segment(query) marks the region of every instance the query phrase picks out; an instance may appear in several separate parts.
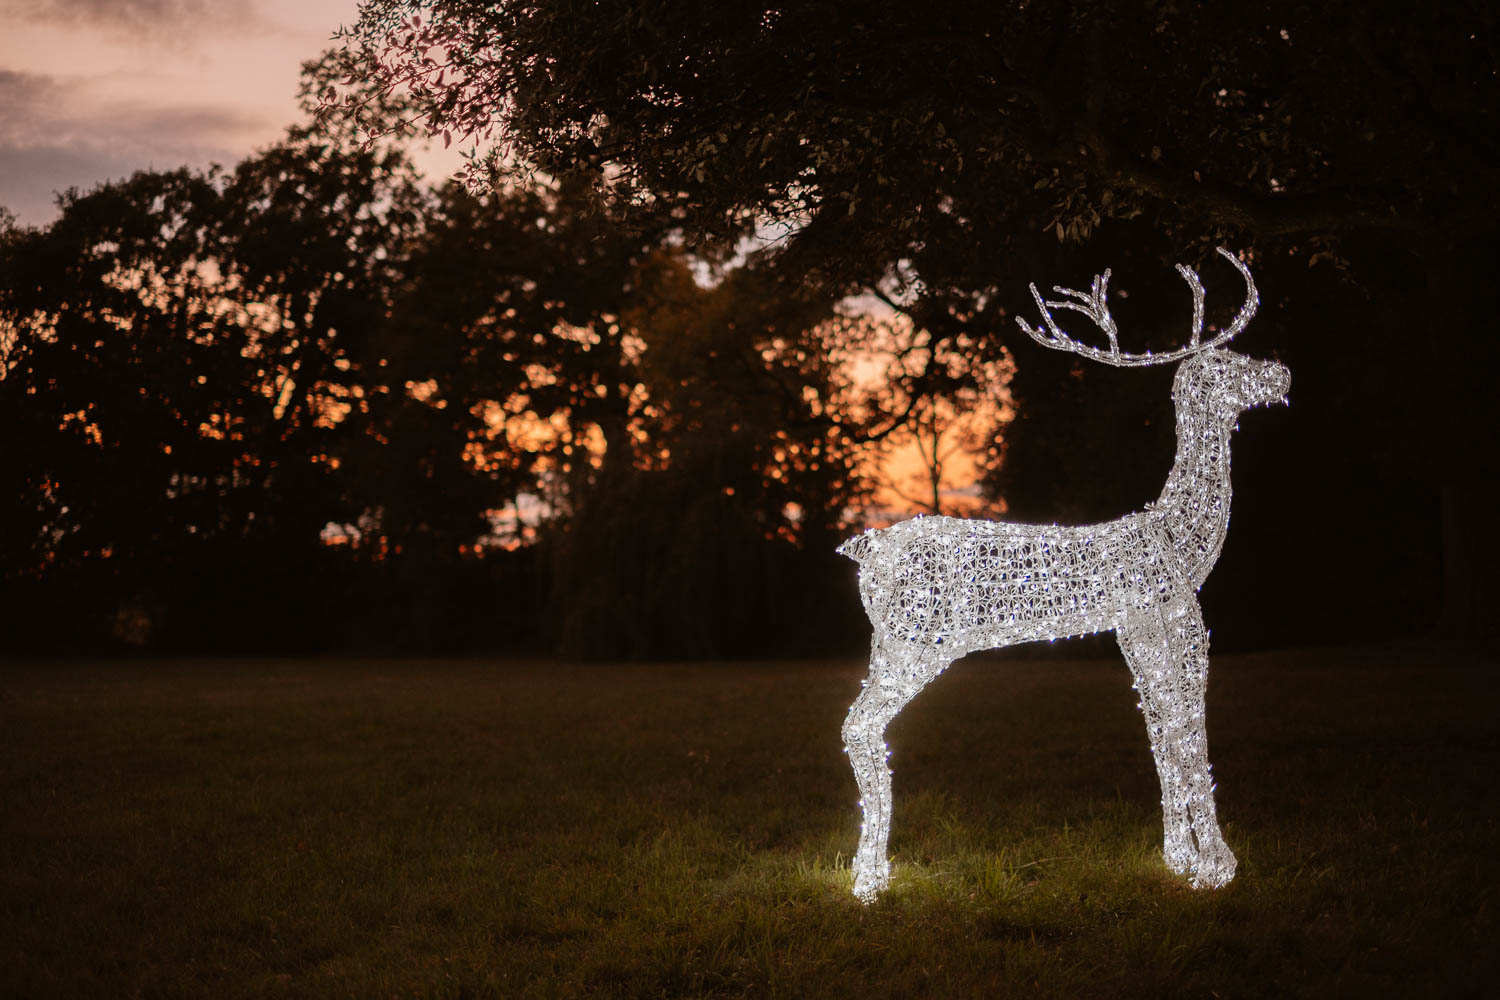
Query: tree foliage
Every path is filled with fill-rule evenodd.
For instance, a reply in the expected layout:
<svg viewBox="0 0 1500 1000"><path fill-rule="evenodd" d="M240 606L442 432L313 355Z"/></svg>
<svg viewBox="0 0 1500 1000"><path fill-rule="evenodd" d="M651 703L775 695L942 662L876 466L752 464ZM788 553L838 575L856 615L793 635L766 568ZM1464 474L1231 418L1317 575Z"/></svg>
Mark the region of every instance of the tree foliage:
<svg viewBox="0 0 1500 1000"><path fill-rule="evenodd" d="M855 440L823 412L834 371L809 344L832 308L829 300L769 295L760 276L732 268L711 288L666 233L618 227L581 207L576 186L513 186L479 198L454 185L422 191L404 157L390 149L354 150L316 134L300 133L227 171L148 173L63 198L61 219L45 229L8 228L0 237L0 410L11 423L2 474L8 506L0 539L12 614L70 591L96 633L190 645L494 642L546 644L590 633L576 609L592 599L636 625L579 647L594 655L731 652L726 627L711 621L685 638L672 624L677 604L737 606L745 619L796 607L797 587L745 601L727 565L760 566L764 585L816 535L820 554L862 491ZM622 541L668 537L682 554L654 586L560 590L549 605L550 580L600 581ZM764 644L772 637L740 629L737 641ZM615 575L650 571L622 562Z"/></svg>
<svg viewBox="0 0 1500 1000"><path fill-rule="evenodd" d="M1085 400L1122 399L1124 391L1086 389L1106 374L1078 373L1017 337L1008 311L1024 304L1025 280L1076 274L1075 285L1111 263L1141 302L1175 306L1137 313L1126 334L1145 347L1179 335L1186 298L1167 265L1200 262L1215 243L1254 249L1257 268L1278 274L1256 329L1314 377L1298 385L1371 411L1371 417L1320 426L1297 465L1309 469L1329 454L1443 491L1445 512L1473 509L1479 484L1495 471L1494 404L1477 373L1494 367L1491 343L1471 334L1488 321L1484 275L1493 271L1500 225L1496 6L1474 0L1440 5L1160 2L713 5L664 0L632 5L368 0L341 48L345 77L323 76L319 92L327 114L376 109L375 96L399 97L399 114L365 114L367 133L402 127L479 143L474 180L540 172L587 178L606 203L641 217L668 218L693 239L725 241L782 227L773 255L791 273L844 290L874 289L892 297L933 337L932 364L906 383L916 398L939 398L970 377L947 359L1015 360L1012 390L1018 421L994 449L991 482L1017 510L1100 512L1113 465L1134 491L1144 489L1139 446L1076 452L1069 442L1109 440L1103 406L1075 434L1065 423ZM1475 517L1446 516L1446 609L1455 629L1482 627L1483 580L1466 554L1496 548ZM1290 304L1361 336L1332 338L1279 308ZM1380 489L1357 476L1339 488Z"/></svg>
<svg viewBox="0 0 1500 1000"><path fill-rule="evenodd" d="M701 5L668 0L632 5L471 3L466 0L370 0L345 36L346 84L326 74L320 91L326 110L364 106L377 94L402 94L400 112L365 118L370 131L407 127L490 141L490 165L502 173L532 167L554 176L595 172L624 201L670 212L695 233L735 234L776 220L798 227L798 240L844 246L847 266L883 269L898 259L935 260L957 242L1045 228L1076 242L1106 218L1148 217L1180 247L1225 235L1331 237L1360 227L1462 236L1492 229L1498 216L1488 191L1497 169L1494 8L1479 2L1432 6L1390 17L1367 5L1149 3L893 4Z"/></svg>

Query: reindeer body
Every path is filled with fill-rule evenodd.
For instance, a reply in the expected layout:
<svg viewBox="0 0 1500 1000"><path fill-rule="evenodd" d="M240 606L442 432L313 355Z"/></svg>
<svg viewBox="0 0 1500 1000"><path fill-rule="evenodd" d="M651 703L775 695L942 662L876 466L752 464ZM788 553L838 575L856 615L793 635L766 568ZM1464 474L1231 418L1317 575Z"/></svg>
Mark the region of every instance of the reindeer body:
<svg viewBox="0 0 1500 1000"><path fill-rule="evenodd" d="M1123 566L1100 568L1101 561L1159 553L1165 548L1161 520L1145 511L1109 524L1094 526L1046 526L942 517L923 516L854 538L838 550L860 563L860 597L878 635L939 651L945 659L1033 640L1064 638L1117 628L1131 612L1182 588L1166 563L1157 559L1160 572L1151 577L1127 572ZM966 581L955 594L954 580Z"/></svg>
<svg viewBox="0 0 1500 1000"><path fill-rule="evenodd" d="M1227 530L1230 504L1229 439L1240 411L1285 397L1291 377L1283 366L1214 348L1245 324L1254 310L1255 288L1233 329L1209 345L1197 345L1202 290L1194 274L1195 340L1174 381L1178 454L1159 501L1112 522L1083 526L1038 525L924 516L854 537L838 549L858 562L860 597L873 627L870 673L842 728L866 816L854 862L855 894L868 901L887 884L891 791L883 732L898 712L955 659L977 650L1113 630L1135 678L1162 787L1165 861L1199 888L1217 886L1232 878L1236 863L1217 826L1203 724L1208 642L1196 595L1220 553ZM1102 313L1106 274L1095 286L1091 309ZM1043 304L1054 346L1073 342L1053 326Z"/></svg>

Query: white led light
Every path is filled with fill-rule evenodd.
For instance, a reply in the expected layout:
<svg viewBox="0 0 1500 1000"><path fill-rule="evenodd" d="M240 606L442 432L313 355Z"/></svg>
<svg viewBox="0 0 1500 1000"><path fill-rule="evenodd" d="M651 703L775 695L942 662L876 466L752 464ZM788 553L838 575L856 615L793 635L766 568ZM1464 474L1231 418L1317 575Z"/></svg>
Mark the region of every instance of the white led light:
<svg viewBox="0 0 1500 1000"><path fill-rule="evenodd" d="M1018 322L1034 340L1118 367L1182 361L1173 384L1179 450L1159 501L1116 521L1084 526L1048 526L924 516L856 536L838 549L858 562L860 597L873 627L870 672L842 727L845 745L860 792L864 821L853 865L855 896L868 902L889 883L888 839L893 801L884 732L900 710L955 659L978 650L1113 630L1135 679L1162 789L1165 864L1200 889L1224 885L1237 865L1218 828L1203 724L1209 642L1196 595L1220 554L1228 525L1231 490L1229 440L1240 412L1259 403L1284 402L1291 376L1284 366L1219 349L1248 324L1259 301L1248 267L1221 248L1247 283L1247 300L1234 321L1207 343L1201 343L1204 292L1194 271L1178 266L1194 295L1194 325L1189 347L1160 354L1122 355L1106 302L1108 270L1087 293L1057 288L1063 301L1045 302L1032 286L1046 329ZM1081 345L1056 326L1050 308L1081 311L1106 332L1108 350Z"/></svg>

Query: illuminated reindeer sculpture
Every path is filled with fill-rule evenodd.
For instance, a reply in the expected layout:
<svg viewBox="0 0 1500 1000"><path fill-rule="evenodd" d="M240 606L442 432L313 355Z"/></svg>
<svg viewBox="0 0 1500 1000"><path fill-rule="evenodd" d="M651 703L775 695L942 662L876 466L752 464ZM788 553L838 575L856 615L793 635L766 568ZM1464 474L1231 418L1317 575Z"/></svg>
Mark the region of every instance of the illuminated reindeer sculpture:
<svg viewBox="0 0 1500 1000"><path fill-rule="evenodd" d="M1236 318L1210 341L1201 343L1204 291L1195 271L1177 265L1194 294L1193 328L1189 346L1163 354L1123 355L1106 301L1109 270L1095 279L1090 293L1055 288L1064 301L1048 302L1031 286L1046 328L1019 325L1042 345L1119 367L1181 362L1173 384L1178 451L1161 497L1144 510L1114 521L1086 526L1036 525L924 516L856 536L838 549L858 562L860 597L873 627L870 673L843 726L843 737L861 796L864 821L853 865L855 896L868 902L890 882L887 848L893 802L884 731L900 710L955 659L973 651L1112 630L1134 675L1162 789L1165 862L1197 888L1217 887L1231 880L1237 864L1217 825L1204 725L1208 640L1196 594L1222 551L1231 497L1229 440L1239 413L1255 405L1285 400L1291 378L1285 366L1219 349L1248 325L1259 299L1248 268L1221 248L1246 281L1248 298ZM1105 332L1108 350L1081 344L1056 326L1050 308L1080 311Z"/></svg>

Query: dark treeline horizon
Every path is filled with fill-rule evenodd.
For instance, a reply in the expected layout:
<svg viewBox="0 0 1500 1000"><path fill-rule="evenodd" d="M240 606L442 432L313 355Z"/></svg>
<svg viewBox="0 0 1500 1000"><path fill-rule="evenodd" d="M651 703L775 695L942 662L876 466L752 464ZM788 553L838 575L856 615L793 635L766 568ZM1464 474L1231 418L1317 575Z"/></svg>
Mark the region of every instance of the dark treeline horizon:
<svg viewBox="0 0 1500 1000"><path fill-rule="evenodd" d="M1225 550L1202 595L1216 650L1441 634L1494 634L1496 532L1488 513L1496 450L1489 289L1500 258L1492 190L1500 167L1482 100L1492 15L1476 7L1460 40L1442 17L1386 24L1298 7L1279 19L1199 4L1144 14L1093 2L1060 19L1034 5L978 25L964 5L925 8L920 32L905 8L839 9L797 33L665 2L650 31L674 33L688 61L652 63L621 49L631 13L539 8L509 30L515 150L533 160L478 197L456 183L424 188L395 142L358 143L349 123L328 116L228 169L156 171L60 197L60 218L40 229L0 223L0 606L1 652L499 652L628 659L858 654L868 639L852 564L833 553L871 505L881 451L1001 399L1011 406L970 433L986 509L1018 521L1092 523L1139 509L1158 495L1175 450L1170 368L1111 370L1041 348L1014 329L1034 309L1025 283L1079 287L1110 266L1122 341L1158 350L1186 339L1192 305L1172 262L1200 269L1212 325L1234 314L1243 288L1212 247L1246 253L1262 295L1259 313L1232 349L1289 365L1292 406L1245 413L1233 444L1234 509ZM309 68L309 90L362 71L332 57ZM795 222L782 239L751 245L744 238L778 211ZM1049 37L1056 67L1023 58L1029 37ZM412 31L414 52L447 29L441 16ZM526 59L553 44L577 49L577 62ZM1193 61L1174 77L1139 73L1172 58ZM887 371L873 388L854 373L872 357ZM886 300L878 315L850 314L859 295ZM535 87L516 73L554 66Z"/></svg>
<svg viewBox="0 0 1500 1000"><path fill-rule="evenodd" d="M316 135L300 133L226 172L151 172L61 197L62 217L43 229L12 228L0 236L0 321L6 333L0 400L7 419L4 611L9 650L505 650L605 657L762 655L847 648L855 616L833 610L847 595L834 579L833 550L870 495L856 439L883 418L840 421L828 406L853 392L831 337L853 329L823 300L780 286L748 265L729 268L709 284L669 235L610 225L565 188L538 186L477 199L455 184L424 190L398 150L360 151Z"/></svg>
<svg viewBox="0 0 1500 1000"><path fill-rule="evenodd" d="M0 395L7 421L4 611L8 652L511 652L614 658L856 654L866 637L852 563L833 553L871 500L858 437L888 424L883 416L837 424L802 397L834 399L842 389L838 347L815 337L862 335L821 302L742 265L706 287L672 240L615 227L554 189L475 199L455 185L424 193L397 152L365 153L303 134L224 173L151 172L62 198L62 216L51 226L5 233L4 319L13 328ZM1237 647L1426 632L1438 618L1437 496L1417 482L1303 445L1346 418L1330 359L1291 347L1275 351L1294 369L1293 409L1247 413L1235 447L1236 506L1224 560L1204 593L1217 644ZM1173 453L1170 369L1083 381L1050 410L1055 426L1019 420L1010 459L1031 448L1032 486L1009 467L1007 500L1016 520L1094 520L1116 516L1153 499ZM1338 289L1297 274L1302 298L1286 294L1287 273L1272 266L1258 275L1263 288L1298 312ZM1376 552L1360 551L1364 533L1395 522L1413 525ZM1297 495L1337 505L1309 521ZM1230 297L1234 285L1205 267L1210 288ZM1283 600L1312 589L1317 604ZM1023 363L1052 363L1040 348ZM1276 335L1245 338L1275 348Z"/></svg>

